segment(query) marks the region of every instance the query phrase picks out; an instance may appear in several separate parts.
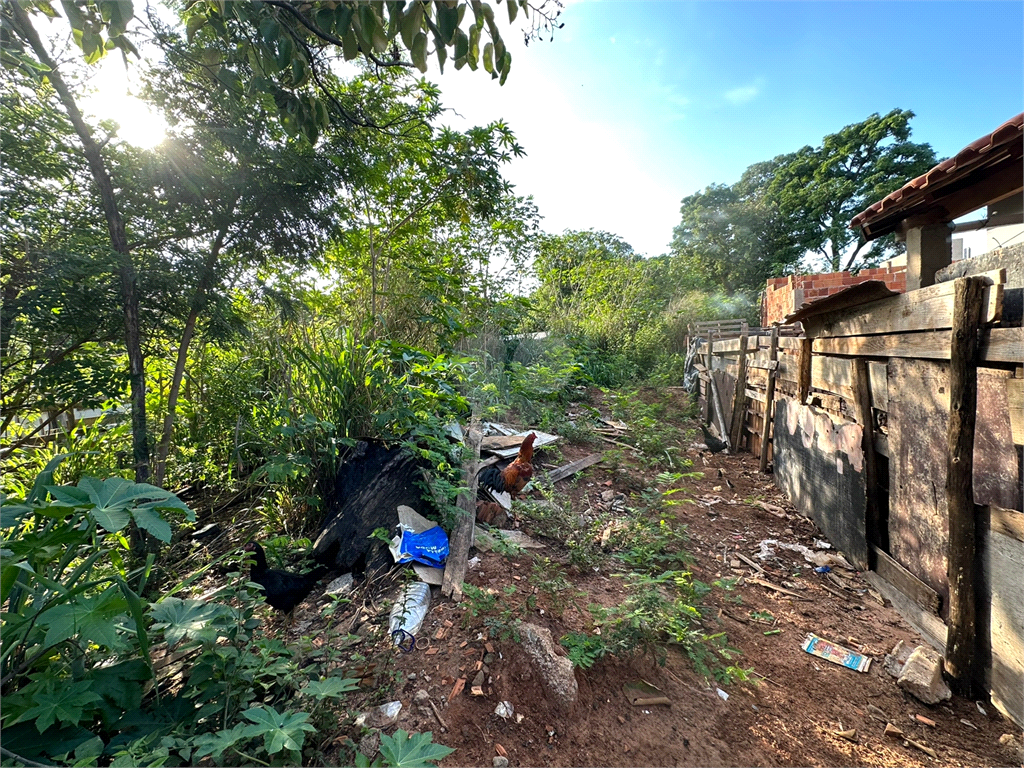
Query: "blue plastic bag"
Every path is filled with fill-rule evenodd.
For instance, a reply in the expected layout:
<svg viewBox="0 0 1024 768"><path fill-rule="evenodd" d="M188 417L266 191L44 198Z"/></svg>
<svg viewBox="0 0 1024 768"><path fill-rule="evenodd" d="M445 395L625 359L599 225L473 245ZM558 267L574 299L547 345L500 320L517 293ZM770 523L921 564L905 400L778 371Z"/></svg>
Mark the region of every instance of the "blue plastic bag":
<svg viewBox="0 0 1024 768"><path fill-rule="evenodd" d="M449 553L449 544L447 535L440 526L435 526L425 531L417 533L403 527L398 547L399 551L398 563L413 561L432 567L442 567Z"/></svg>

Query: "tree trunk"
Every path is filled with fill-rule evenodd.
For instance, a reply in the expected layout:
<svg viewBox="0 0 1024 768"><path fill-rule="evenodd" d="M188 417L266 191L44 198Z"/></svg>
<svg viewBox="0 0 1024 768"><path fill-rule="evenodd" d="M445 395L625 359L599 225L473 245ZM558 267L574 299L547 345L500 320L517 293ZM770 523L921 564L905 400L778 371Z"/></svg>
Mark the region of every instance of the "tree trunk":
<svg viewBox="0 0 1024 768"><path fill-rule="evenodd" d="M166 463L172 440L174 424L176 417L176 407L189 349L199 314L205 302L206 295L212 283L214 270L226 237L226 229L222 228L218 233L207 258L196 290L178 349L176 363L168 395L167 412L164 420L162 433L154 464L154 483L158 486L163 486L166 470Z"/></svg>
<svg viewBox="0 0 1024 768"><path fill-rule="evenodd" d="M66 110L80 140L95 183L99 191L113 250L121 255L119 270L122 302L125 322L125 341L128 354L131 391L131 412L133 443L133 459L136 482L146 482L149 477L149 458L146 425L145 378L139 319L139 299L137 279L122 219L111 179L103 160L100 146L95 140L57 66L32 25L27 13L17 1L7 4L12 14L18 34L29 44L41 63L50 68L47 76Z"/></svg>

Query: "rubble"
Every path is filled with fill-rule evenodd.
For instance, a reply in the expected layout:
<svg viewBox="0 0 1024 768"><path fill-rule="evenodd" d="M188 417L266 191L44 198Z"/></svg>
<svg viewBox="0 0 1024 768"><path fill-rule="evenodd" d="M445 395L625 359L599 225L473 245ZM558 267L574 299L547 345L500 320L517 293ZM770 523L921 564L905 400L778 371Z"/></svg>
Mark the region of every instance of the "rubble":
<svg viewBox="0 0 1024 768"><path fill-rule="evenodd" d="M936 652L924 646L917 646L912 653L904 666L897 683L902 688L919 700L926 704L934 704L951 698L952 694L942 677L942 661Z"/></svg>
<svg viewBox="0 0 1024 768"><path fill-rule="evenodd" d="M885 656L883 662L883 668L893 677L898 679L901 675L904 667L913 650L905 646L902 640L899 640L890 653Z"/></svg>
<svg viewBox="0 0 1024 768"><path fill-rule="evenodd" d="M568 712L575 705L578 695L578 687L572 664L567 658L557 655L550 630L530 623L523 623L521 627L524 650L539 672L543 681L555 704L564 711Z"/></svg>

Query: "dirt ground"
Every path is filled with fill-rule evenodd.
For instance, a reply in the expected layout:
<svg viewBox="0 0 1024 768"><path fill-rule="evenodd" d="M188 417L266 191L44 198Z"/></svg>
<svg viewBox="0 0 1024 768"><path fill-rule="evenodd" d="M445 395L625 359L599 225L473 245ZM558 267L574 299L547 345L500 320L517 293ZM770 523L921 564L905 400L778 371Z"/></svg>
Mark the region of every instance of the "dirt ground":
<svg viewBox="0 0 1024 768"><path fill-rule="evenodd" d="M882 666L883 657L899 639L911 647L925 643L855 572L836 567L832 576L818 574L800 553L778 548L764 560L757 559L760 541L771 539L814 548L821 535L812 522L798 515L751 455L702 454L684 439L682 448L704 477L684 480L687 502L671 508L688 530L693 576L709 584L724 577L739 579L733 590L715 589L708 597L708 632L726 631L729 645L743 652L736 665L754 670L750 682L722 685L728 700L717 693L718 684L699 677L686 656L670 649L663 667L650 657L606 658L589 670L577 669L579 700L569 715L561 714L547 699L539 677L514 639L489 638L479 621L464 621L464 608L435 592L416 651L395 654L384 641L358 645L354 663L368 656L380 664L367 679L371 687L347 703L357 708L397 699L403 704L399 719L386 730L433 731L435 741L456 749L441 765L490 766L495 755L506 754L511 766L996 766L1020 764L1019 753L998 741L1009 732L1020 745L1020 731L989 704L956 698L937 706L926 706L902 691ZM658 470L613 471L600 463L564 483L574 514L602 506L601 494L611 488L629 494L653 482ZM486 590L512 584L528 594L532 553L513 558L473 551L480 559L466 580ZM571 577L576 588L587 593L580 603L616 604L627 594L613 562ZM872 658L866 674L847 669L803 652L801 642L810 631ZM570 608L555 616L541 594L529 620L552 630L555 639L583 625L583 612ZM667 694L672 705L633 707L622 692L622 684L641 678ZM347 719L333 742L335 759L343 761L364 732ZM935 759L902 740L883 736L885 724L869 715L869 704L878 709L909 738L934 750ZM558 461L572 461L602 448L563 444ZM386 621L386 603L361 608L368 628ZM562 542L538 537L547 546L535 554L565 562ZM304 632L317 632L319 606L309 599ZM799 599L750 582L755 577L803 596ZM506 720L494 713L501 701L511 702L516 715ZM412 698L419 689L426 690L434 707L415 704ZM478 668L483 674L482 696L470 694ZM760 574L736 556L749 557L764 570ZM852 742L835 734L855 728ZM917 714L936 722L933 728L914 719ZM459 679L466 681L463 691L451 696ZM554 463L540 450L536 461ZM522 519L519 526L530 534L530 521Z"/></svg>

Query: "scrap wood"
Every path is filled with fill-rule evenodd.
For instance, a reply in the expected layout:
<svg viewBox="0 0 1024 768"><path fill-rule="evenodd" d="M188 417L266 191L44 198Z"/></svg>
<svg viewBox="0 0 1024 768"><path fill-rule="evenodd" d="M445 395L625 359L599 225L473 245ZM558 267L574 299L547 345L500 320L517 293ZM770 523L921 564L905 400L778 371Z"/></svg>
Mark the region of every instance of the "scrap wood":
<svg viewBox="0 0 1024 768"><path fill-rule="evenodd" d="M612 439L603 435L600 435L601 439L607 442L626 448L633 450L636 450L635 446L629 445Z"/></svg>
<svg viewBox="0 0 1024 768"><path fill-rule="evenodd" d="M576 473L603 460L603 454L595 453L555 469L547 473L539 478L546 483L551 484L567 478Z"/></svg>
<svg viewBox="0 0 1024 768"><path fill-rule="evenodd" d="M922 743L916 741L912 739L905 738L906 743L913 746L923 752L924 752L934 759L938 757L936 751Z"/></svg>
<svg viewBox="0 0 1024 768"><path fill-rule="evenodd" d="M437 707L434 703L432 699L428 699L428 703L439 723L444 729L450 731L450 728L446 722L441 715Z"/></svg>
<svg viewBox="0 0 1024 768"><path fill-rule="evenodd" d="M915 714L914 718L916 721L928 726L928 727L935 728L937 727L937 723L929 718L919 714Z"/></svg>
<svg viewBox="0 0 1024 768"><path fill-rule="evenodd" d="M801 600L809 600L811 599L791 590L777 586L769 582L756 578L747 578L748 583L756 584Z"/></svg>
<svg viewBox="0 0 1024 768"><path fill-rule="evenodd" d="M755 563L754 561L740 553L735 553L738 558L761 574L766 574L763 568Z"/></svg>
<svg viewBox="0 0 1024 768"><path fill-rule="evenodd" d="M469 455L463 467L467 491L458 495L457 505L461 513L452 532L449 543L449 555L446 561L443 577L442 594L452 597L457 600L462 598L462 587L468 564L469 551L474 542L474 537L480 452L480 444L484 436L475 426L471 426L467 435L466 444L469 449Z"/></svg>

